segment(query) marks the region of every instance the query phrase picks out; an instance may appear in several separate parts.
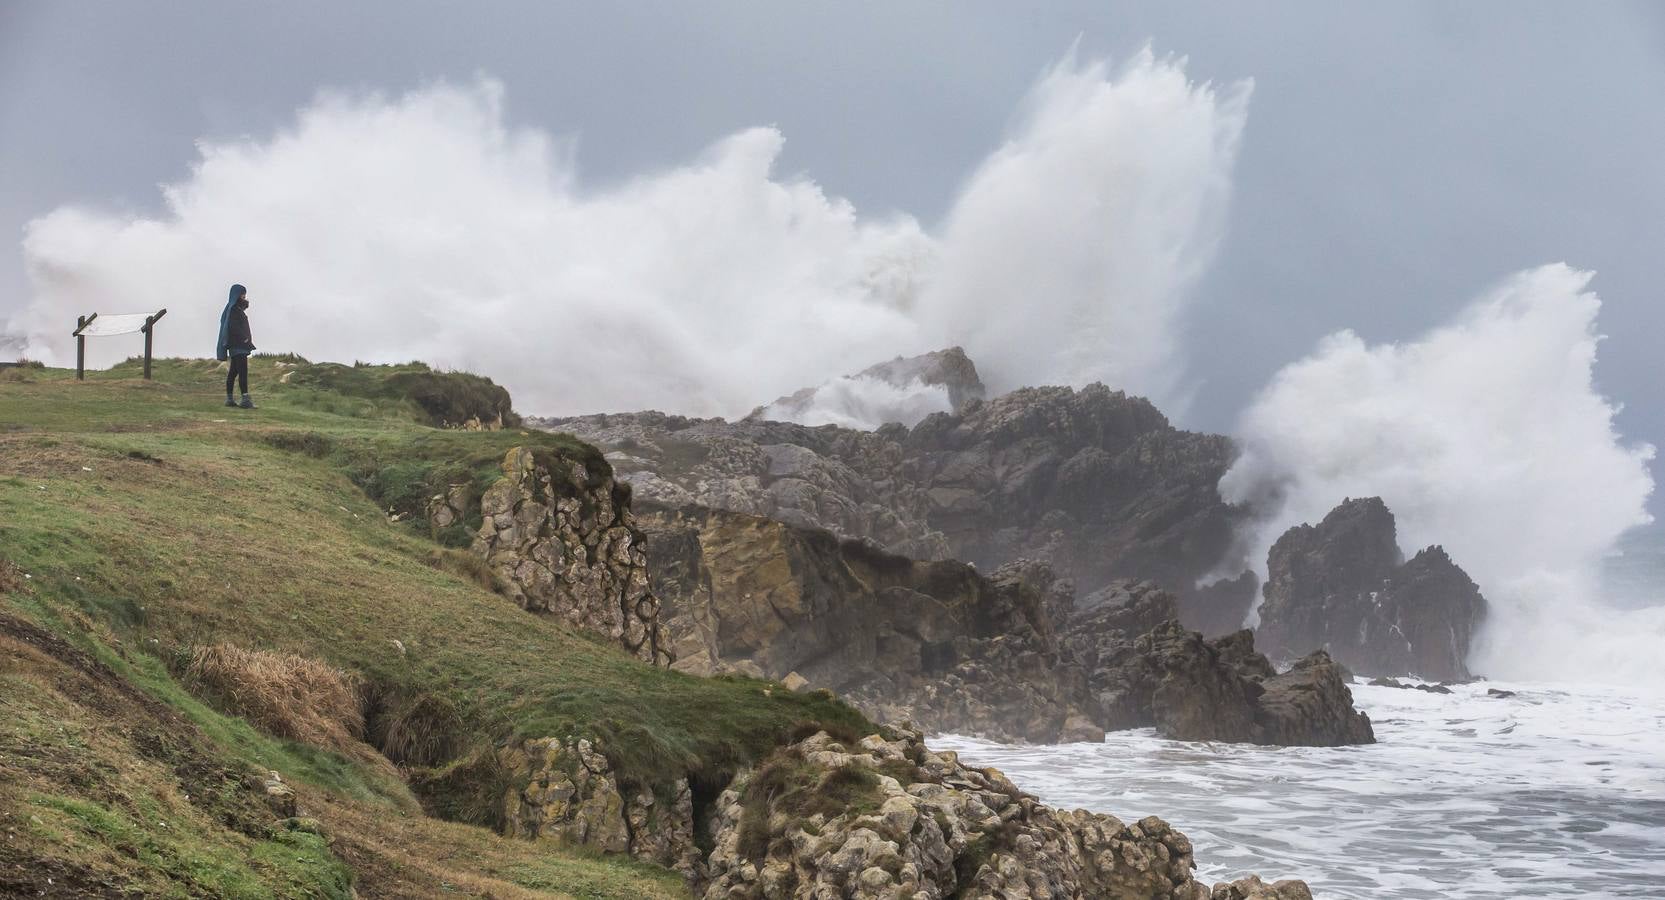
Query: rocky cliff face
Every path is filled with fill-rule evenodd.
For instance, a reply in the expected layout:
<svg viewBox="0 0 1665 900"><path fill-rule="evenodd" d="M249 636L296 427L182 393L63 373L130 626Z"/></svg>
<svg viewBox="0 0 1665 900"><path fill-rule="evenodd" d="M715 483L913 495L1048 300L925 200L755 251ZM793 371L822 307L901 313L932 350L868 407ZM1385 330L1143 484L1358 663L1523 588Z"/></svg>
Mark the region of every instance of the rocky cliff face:
<svg viewBox="0 0 1665 900"><path fill-rule="evenodd" d="M706 807L697 811L684 787L670 803L622 788L609 774L606 759L586 742L530 741L501 753L514 785L504 802L510 831L518 835L630 854L677 868L703 898L984 898L1017 897L1261 900L1310 900L1310 892L1297 880L1267 885L1255 877L1208 888L1194 879L1192 848L1186 837L1155 816L1128 825L1110 815L1052 810L1021 791L997 770L968 768L952 753L933 753L915 730L895 728L843 744L823 731L777 751L755 771L743 771ZM697 829L710 835L709 852L693 840Z"/></svg>
<svg viewBox="0 0 1665 900"><path fill-rule="evenodd" d="M546 738L521 741L498 750L498 762L511 784L503 800L504 834L632 856L674 869L693 882L704 878L704 858L696 845L693 796L686 778L677 782L670 797L658 797L651 789L621 784L606 757L587 740Z"/></svg>
<svg viewBox="0 0 1665 900"><path fill-rule="evenodd" d="M1380 498L1347 499L1315 526L1303 524L1287 531L1271 548L1259 637L1270 653L1286 653L1321 647L1350 669L1372 675L1414 674L1438 680L1470 678L1465 662L1472 636L1485 614L1485 600L1474 583L1439 546L1427 547L1406 563L1398 547L1394 517Z"/></svg>
<svg viewBox="0 0 1665 900"><path fill-rule="evenodd" d="M1107 729L1154 727L1178 739L1304 744L1370 742L1369 721L1356 713L1338 668L1314 666L1293 677L1277 676L1246 631L1212 642L1178 625L1178 597L1147 582L1117 582L1096 591L1077 609L1070 586L1039 561L1014 560L985 577L963 563L906 559L817 530L711 509L649 510L642 515L653 552L650 569L664 603L662 619L684 670L699 673L734 671L835 691L878 721L910 721L929 731L983 734L997 739L1042 742L1099 740ZM1312 720L1284 721L1267 701L1271 688L1296 690L1298 685L1321 693L1334 702L1286 708Z"/></svg>
<svg viewBox="0 0 1665 900"><path fill-rule="evenodd" d="M641 499L672 508L698 506L763 516L873 542L893 552L921 559L962 559L986 571L1020 558L1044 561L1087 593L1119 578L1152 579L1178 592L1182 622L1214 635L1239 628L1253 599L1253 576L1205 589L1195 587L1227 555L1234 526L1243 512L1222 503L1215 486L1234 455L1227 437L1178 431L1149 402L1095 384L1080 390L1060 387L1025 388L991 400L966 399L955 411L931 415L911 429L894 423L871 432L749 419L735 423L644 413L529 420L538 427L567 431L601 446Z"/></svg>
<svg viewBox="0 0 1665 900"><path fill-rule="evenodd" d="M650 587L643 534L636 526L630 508L627 489L615 483L610 474L588 471L580 461L556 457L541 458L528 448L515 448L504 457L502 478L489 487L480 501L483 522L472 546L520 606L531 611L558 616L577 628L611 639L634 655L653 664L670 664L668 645L660 636L658 601ZM436 522L457 514L450 500L442 496L431 514Z"/></svg>
<svg viewBox="0 0 1665 900"><path fill-rule="evenodd" d="M1080 669L1059 658L1052 629L1053 611L1071 597L1045 566L1018 561L987 577L959 562L913 560L819 530L795 527L775 520L698 507L674 510L644 509L642 520L653 548L649 566L664 604L662 620L679 656L676 668L698 674L729 671L780 679L792 676L842 695L882 720L910 715L928 728L968 730L1010 740L1057 740L1060 733L1100 737L1076 703L1086 685Z"/></svg>

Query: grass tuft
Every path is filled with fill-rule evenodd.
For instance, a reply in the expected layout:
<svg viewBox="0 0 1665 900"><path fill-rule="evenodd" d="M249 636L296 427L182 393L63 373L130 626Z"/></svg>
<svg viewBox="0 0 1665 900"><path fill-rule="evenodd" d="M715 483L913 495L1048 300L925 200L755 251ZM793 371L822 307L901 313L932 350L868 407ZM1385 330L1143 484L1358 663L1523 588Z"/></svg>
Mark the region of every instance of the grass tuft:
<svg viewBox="0 0 1665 900"><path fill-rule="evenodd" d="M464 726L462 717L453 703L442 695L422 692L395 704L385 717L377 717L372 734L373 740L386 757L398 764L408 766L439 767L453 760L461 751Z"/></svg>
<svg viewBox="0 0 1665 900"><path fill-rule="evenodd" d="M291 654L246 649L225 643L196 647L185 669L186 684L222 711L245 718L269 734L344 752L355 747L364 735L362 700L355 678L324 663Z"/></svg>
<svg viewBox="0 0 1665 900"><path fill-rule="evenodd" d="M749 779L742 794L739 848L744 856L756 862L766 857L773 842L771 822L776 814L785 814L788 823L781 836L785 837L814 817L858 816L877 811L883 801L877 775L865 765L854 763L823 771L794 748L786 748L773 754Z"/></svg>

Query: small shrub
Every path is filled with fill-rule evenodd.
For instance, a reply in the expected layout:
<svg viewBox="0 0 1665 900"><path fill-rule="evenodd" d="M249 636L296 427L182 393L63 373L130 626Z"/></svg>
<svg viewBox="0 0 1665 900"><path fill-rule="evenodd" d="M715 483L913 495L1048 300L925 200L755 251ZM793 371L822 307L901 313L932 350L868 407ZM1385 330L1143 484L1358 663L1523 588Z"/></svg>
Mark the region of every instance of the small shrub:
<svg viewBox="0 0 1665 900"><path fill-rule="evenodd" d="M364 735L360 688L353 677L320 661L269 651L244 649L225 643L195 647L185 668L186 684L227 713L241 716L272 735L337 750L349 750Z"/></svg>
<svg viewBox="0 0 1665 900"><path fill-rule="evenodd" d="M496 593L502 594L506 593L506 587L483 559L473 553L448 547L432 549L426 559L427 564L436 569L458 575Z"/></svg>
<svg viewBox="0 0 1665 900"><path fill-rule="evenodd" d="M505 825L503 799L513 784L510 774L502 765L494 749L488 746L478 746L457 760L436 768L417 769L409 773L409 781L414 792L418 794L426 811L434 817L485 827L500 831Z"/></svg>
<svg viewBox="0 0 1665 900"><path fill-rule="evenodd" d="M444 765L458 756L462 746L463 723L460 714L452 702L443 697L428 693L422 693L392 705L387 715L376 717L371 732L373 742L389 760L404 766L436 767Z"/></svg>

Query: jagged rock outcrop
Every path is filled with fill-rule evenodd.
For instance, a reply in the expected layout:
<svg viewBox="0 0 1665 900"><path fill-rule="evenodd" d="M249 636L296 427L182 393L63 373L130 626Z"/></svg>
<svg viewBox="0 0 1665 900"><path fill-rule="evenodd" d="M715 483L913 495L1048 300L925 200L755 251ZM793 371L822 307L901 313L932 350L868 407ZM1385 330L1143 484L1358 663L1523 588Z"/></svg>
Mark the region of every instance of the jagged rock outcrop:
<svg viewBox="0 0 1665 900"><path fill-rule="evenodd" d="M1222 502L1215 486L1235 454L1228 437L1176 430L1150 402L1096 384L1077 390L1065 387L1024 388L990 400L968 399L954 411L930 415L911 428L895 423L870 432L829 425L814 427L751 418L733 423L648 412L527 420L537 427L570 432L601 447L641 500L672 509L699 506L757 515L873 542L893 552L921 559L959 558L987 571L1019 558L1043 561L1088 593L1118 578L1153 579L1179 592L1182 622L1213 635L1240 628L1255 595L1253 575L1196 587L1229 553L1234 526L1245 512Z"/></svg>
<svg viewBox="0 0 1665 900"><path fill-rule="evenodd" d="M678 509L701 507L772 518L792 525L825 529L841 537L867 539L891 551L919 559L947 559L953 554L945 538L928 523L929 504L924 489L907 474L900 426L870 432L832 426L811 427L783 422L694 419L654 412L586 416L566 419L528 419L533 426L571 433L604 449L620 478L631 483L638 504Z"/></svg>
<svg viewBox="0 0 1665 900"><path fill-rule="evenodd" d="M857 541L764 518L699 507L679 510L645 510L642 519L653 548L649 566L663 604L662 622L678 653L677 668L697 674L728 671L779 679L794 673L815 687L831 689L879 719L910 718L930 729L984 734L1006 740L1098 739L1103 735L1076 700L1086 696L1084 673L1060 655L1053 631L1054 611L1068 604L1072 593L1042 564L1019 560L986 577L961 562L911 560Z"/></svg>
<svg viewBox="0 0 1665 900"><path fill-rule="evenodd" d="M958 346L913 357L900 357L871 366L855 374L821 386L805 388L757 408L747 416L747 420L804 421L804 416L828 401L824 394L840 389L840 382L869 380L881 382L894 388L903 389L918 386L938 386L944 389L950 409L958 413L970 401L984 399L986 390L971 359Z"/></svg>
<svg viewBox="0 0 1665 900"><path fill-rule="evenodd" d="M801 678L808 686L831 689L878 721L911 721L928 731L979 734L1001 740L1044 742L1101 740L1106 729L1153 727L1178 739L1324 744L1343 729L1336 721L1261 721L1271 714L1260 699L1275 673L1246 631L1210 642L1177 624L1178 597L1147 582L1115 582L1075 605L1071 588L1044 563L1018 559L985 576L958 562L908 560L859 542L758 517L697 508L643 512L651 547L650 567L663 603L662 622L678 653L677 668L700 674L729 671L776 679ZM1338 703L1291 707L1296 714L1353 716L1350 696L1337 673Z"/></svg>
<svg viewBox="0 0 1665 900"><path fill-rule="evenodd" d="M1346 672L1321 649L1299 660L1285 673L1264 679L1256 720L1260 733L1259 742L1278 745L1339 746L1374 742L1373 728L1367 715L1354 709Z"/></svg>
<svg viewBox="0 0 1665 900"><path fill-rule="evenodd" d="M1334 746L1374 742L1369 716L1355 710L1344 673L1320 651L1300 661L1280 676L1265 656L1254 651L1253 634L1246 630L1210 640L1170 619L1132 640L1079 633L1067 637L1085 666L1107 730L1153 726L1162 736L1178 740L1243 742L1292 746Z"/></svg>
<svg viewBox="0 0 1665 900"><path fill-rule="evenodd" d="M621 786L608 760L587 741L546 738L521 741L498 750L498 760L511 785L502 803L505 835L548 840L567 846L582 846L610 853L624 853L674 869L693 881L703 876L703 860L696 844L692 795L686 778L677 782L670 798L658 798L651 789Z"/></svg>
<svg viewBox="0 0 1665 900"><path fill-rule="evenodd" d="M1272 547L1268 557L1268 575L1258 637L1269 653L1292 653L1322 646L1340 663L1360 673L1374 675L1414 674L1436 680L1458 680L1470 677L1465 661L1473 634L1485 614L1485 600L1474 583L1438 545L1427 548L1405 563L1398 546L1394 517L1379 497L1346 499L1315 526L1303 524L1288 530Z"/></svg>
<svg viewBox="0 0 1665 900"><path fill-rule="evenodd" d="M503 463L503 477L488 488L480 500L482 523L472 547L502 583L510 597L526 610L558 616L574 627L606 637L647 662L668 665L672 657L659 632L658 601L650 587L644 539L632 516L627 488L616 483L609 472L590 470L580 461L517 447L508 452Z"/></svg>
<svg viewBox="0 0 1665 900"><path fill-rule="evenodd" d="M889 736L872 735L849 747L821 732L781 751L756 772L743 774L716 801L705 898L835 897L856 898L1120 898L1124 900L1310 897L1299 882L1279 882L1274 894L1258 879L1218 885L1213 892L1193 878L1192 844L1183 835L1155 816L1129 824L1109 815L1052 810L1021 791L997 770L965 767L953 753L933 753L916 732L895 728ZM819 802L830 794L844 801L827 807Z"/></svg>

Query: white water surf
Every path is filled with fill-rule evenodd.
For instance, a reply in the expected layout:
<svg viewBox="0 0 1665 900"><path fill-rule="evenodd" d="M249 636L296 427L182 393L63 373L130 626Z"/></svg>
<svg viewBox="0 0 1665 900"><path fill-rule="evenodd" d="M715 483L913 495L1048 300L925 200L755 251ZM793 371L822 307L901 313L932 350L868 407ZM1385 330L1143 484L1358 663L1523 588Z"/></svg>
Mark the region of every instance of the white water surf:
<svg viewBox="0 0 1665 900"><path fill-rule="evenodd" d="M1665 888L1665 697L1600 685L1489 682L1454 686L1451 696L1354 684L1355 701L1372 717L1379 743L1353 748L1283 748L1167 741L1149 729L1111 734L1103 744L1016 747L951 735L932 738L933 748L957 750L968 764L996 767L1051 805L1111 813L1128 822L1155 813L1180 829L1195 843L1199 879L1212 882L1253 872L1269 878L1302 877L1319 898L1660 898ZM1488 687L1516 691L1514 698L1487 697Z"/></svg>

